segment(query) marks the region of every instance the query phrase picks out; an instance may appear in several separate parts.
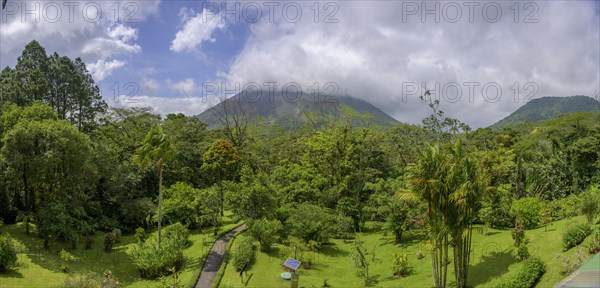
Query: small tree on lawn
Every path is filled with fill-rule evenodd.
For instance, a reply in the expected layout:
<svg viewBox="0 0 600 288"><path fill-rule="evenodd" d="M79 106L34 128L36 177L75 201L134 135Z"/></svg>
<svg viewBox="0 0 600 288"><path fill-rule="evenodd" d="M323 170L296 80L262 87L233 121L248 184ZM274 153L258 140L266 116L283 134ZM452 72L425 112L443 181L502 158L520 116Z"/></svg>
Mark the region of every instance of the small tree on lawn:
<svg viewBox="0 0 600 288"><path fill-rule="evenodd" d="M170 139L164 134L161 126L155 126L149 131L144 140L141 147L138 148L133 158L140 166L144 167L151 163L154 167L158 175L159 181L158 187L159 192L158 199L158 237L157 244L160 249L161 237L161 226L162 216L161 212L162 208L162 176L165 163L167 162L173 157L174 153Z"/></svg>

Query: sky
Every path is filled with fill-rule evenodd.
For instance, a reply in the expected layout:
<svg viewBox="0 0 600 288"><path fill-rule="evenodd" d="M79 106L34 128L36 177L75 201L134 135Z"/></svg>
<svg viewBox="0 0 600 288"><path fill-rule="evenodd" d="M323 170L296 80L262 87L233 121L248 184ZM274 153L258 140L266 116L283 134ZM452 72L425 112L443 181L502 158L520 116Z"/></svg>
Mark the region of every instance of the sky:
<svg viewBox="0 0 600 288"><path fill-rule="evenodd" d="M100 87L107 104L115 106L149 106L162 115L169 113L199 114L212 105L223 95L230 96L244 89L282 90L294 93L300 90L307 94L346 95L366 100L402 122L418 123L429 114L428 107L417 98L427 90L441 101L440 109L475 128L488 126L503 118L528 101L545 96L597 95L600 90L600 1L467 1L347 1L343 2L279 1L210 2L204 1L9 1L0 18L0 67L14 66L25 45L35 38L50 53L82 58Z"/></svg>

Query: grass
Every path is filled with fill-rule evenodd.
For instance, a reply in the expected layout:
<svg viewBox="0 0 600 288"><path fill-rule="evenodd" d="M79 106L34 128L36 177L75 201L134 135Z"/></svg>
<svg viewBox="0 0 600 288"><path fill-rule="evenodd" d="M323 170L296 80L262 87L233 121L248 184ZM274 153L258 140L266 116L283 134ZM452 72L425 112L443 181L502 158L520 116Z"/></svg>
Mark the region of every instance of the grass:
<svg viewBox="0 0 600 288"><path fill-rule="evenodd" d="M106 254L103 250L103 243L104 233L96 233L93 249L87 250L83 249L83 242L74 250L68 249L68 245L60 243L53 243L50 250L43 250L42 241L33 234L27 236L21 222L13 225L6 225L1 228L2 233L8 233L15 239L22 243L25 249L18 257L19 267L14 271L0 275L0 287L54 287L62 285L67 276L85 273L100 275L106 270L111 270L115 278L121 283L120 287L161 287L161 280L147 280L139 278L138 274L125 252L129 246L136 243L134 235L123 235L120 243L116 243L113 247L113 252ZM186 259L186 263L179 276L180 283L185 287L193 286L200 272L205 259L215 240L212 229L201 233L197 229L191 231L190 237L191 245L184 250L184 255ZM78 259L68 265L71 271L67 274L60 271L60 266L65 263L59 258L59 251L63 248ZM226 212L222 225L219 230L219 234L229 231L238 225L232 218L230 213Z"/></svg>
<svg viewBox="0 0 600 288"><path fill-rule="evenodd" d="M369 270L376 287L432 287L430 258L425 248L425 236L423 232L415 231L408 234L400 245L395 245L393 235L384 235L378 223L368 223L367 227L370 232L356 235L363 241L368 251L375 251L375 262L370 264ZM487 236L474 230L471 266L469 274L469 285L476 287L491 287L516 275L522 264L516 260L510 230L500 230L490 229ZM299 251L297 258L304 262L311 260L313 266L309 269L299 269L300 278L298 287L322 287L326 279L330 287L363 287L363 280L357 276L353 267L352 255L354 251L353 240L334 239L330 245L326 245L318 252L307 252ZM290 287L290 282L280 278L280 273L284 271L281 266L287 257L294 257L293 248L279 244L266 253L257 251L255 260L247 272L242 283L238 272L229 264L226 269L220 287ZM546 231L542 228L527 231L526 235L530 240L529 249L531 254L538 256L546 263L547 271L538 283L536 287L552 287L566 277L560 273L562 263L555 258L557 254L571 256L575 254L576 247L562 254L562 232L572 221L584 221L581 216L574 219L554 222ZM409 255L409 261L413 269L413 274L403 278L394 277L390 268L391 256L395 251L403 251ZM450 288L454 280L453 267L451 262L448 269L448 280ZM241 235L235 239L232 248L234 252L236 243L249 236ZM418 250L423 251L426 257L420 260L415 256Z"/></svg>

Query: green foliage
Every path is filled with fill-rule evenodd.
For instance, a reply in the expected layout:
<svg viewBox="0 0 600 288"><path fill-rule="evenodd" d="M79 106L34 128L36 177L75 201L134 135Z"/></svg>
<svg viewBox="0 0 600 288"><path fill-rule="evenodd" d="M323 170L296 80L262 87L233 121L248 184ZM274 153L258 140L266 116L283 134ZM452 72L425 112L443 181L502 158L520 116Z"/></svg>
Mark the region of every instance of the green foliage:
<svg viewBox="0 0 600 288"><path fill-rule="evenodd" d="M331 215L327 209L315 205L303 203L304 204L299 205L295 213L294 213L286 220L286 227L288 227L288 233L291 235L301 239L306 243L312 240L320 244L327 242L332 235L335 222L335 218Z"/></svg>
<svg viewBox="0 0 600 288"><path fill-rule="evenodd" d="M563 236L563 250L566 251L573 247L578 245L583 242L586 237L591 234L591 229L589 224L580 223L578 224L569 225L566 231L564 231Z"/></svg>
<svg viewBox="0 0 600 288"><path fill-rule="evenodd" d="M395 252L392 256L392 268L391 266L392 271L395 276L403 276L401 277L407 276L411 273L412 269L409 265L408 256L406 253L400 252Z"/></svg>
<svg viewBox="0 0 600 288"><path fill-rule="evenodd" d="M253 175L249 167L242 168L242 183L228 182L224 184L225 188L228 192L226 196L228 205L235 214L244 219L259 219L265 217L270 218L274 213L277 206L277 200L275 197L276 193L273 189L269 182L266 174L260 173Z"/></svg>
<svg viewBox="0 0 600 288"><path fill-rule="evenodd" d="M7 234L0 234L0 272L5 272L12 268L16 267L17 259L17 253L15 247L14 247L12 238Z"/></svg>
<svg viewBox="0 0 600 288"><path fill-rule="evenodd" d="M517 273L516 277L508 281L502 283L496 286L496 288L527 288L534 287L537 282L545 272L546 270L545 264L537 257L530 257L525 261L521 270Z"/></svg>
<svg viewBox="0 0 600 288"><path fill-rule="evenodd" d="M596 187L590 187L590 189L584 193L580 194L581 200L581 214L585 215L586 219L591 226L597 221L595 220L600 220L599 216L600 214L600 189Z"/></svg>
<svg viewBox="0 0 600 288"><path fill-rule="evenodd" d="M111 233L113 234L114 240L115 243L119 243L121 241L122 235L122 231L118 228L114 228Z"/></svg>
<svg viewBox="0 0 600 288"><path fill-rule="evenodd" d="M142 227L137 227L135 231L135 238L137 239L138 243L144 243L146 239L146 230Z"/></svg>
<svg viewBox="0 0 600 288"><path fill-rule="evenodd" d="M163 210L165 219L170 223L174 223L179 222L190 227L197 227L198 223L198 212L195 204L202 200L197 199L199 196L199 192L187 183L177 182L164 190L164 195Z"/></svg>
<svg viewBox="0 0 600 288"><path fill-rule="evenodd" d="M596 225L593 230L592 233L590 241L588 244L588 252L591 254L597 254L600 250L600 225Z"/></svg>
<svg viewBox="0 0 600 288"><path fill-rule="evenodd" d="M516 219L517 223L527 229L532 229L538 226L540 221L540 213L542 209L542 203L536 198L530 197L526 197L517 200L513 202L510 212Z"/></svg>
<svg viewBox="0 0 600 288"><path fill-rule="evenodd" d="M248 223L248 231L252 237L259 241L261 246L261 250L265 251L269 250L272 244L277 242L280 234L283 229L283 226L279 220L269 220L265 218L260 219L252 221Z"/></svg>
<svg viewBox="0 0 600 288"><path fill-rule="evenodd" d="M115 234L111 232L106 232L104 238L104 251L108 253L113 251L112 250L113 244L117 243L116 242Z"/></svg>
<svg viewBox="0 0 600 288"><path fill-rule="evenodd" d="M151 237L141 244L135 244L128 249L127 253L142 278L149 279L153 279L170 274L182 268L184 263L183 250L188 243L189 231L179 223L166 227L162 242L160 246L158 245L157 238Z"/></svg>
<svg viewBox="0 0 600 288"><path fill-rule="evenodd" d="M557 254L556 258L560 261L562 265L560 273L566 276L571 274L575 271L581 266L588 261L590 257L584 251L583 247L579 247L576 253L570 257L566 256L563 254Z"/></svg>
<svg viewBox="0 0 600 288"><path fill-rule="evenodd" d="M237 246L234 253L233 258L233 264L236 271L240 271L243 269L247 269L253 260L254 256L254 246L251 238L244 238Z"/></svg>
<svg viewBox="0 0 600 288"><path fill-rule="evenodd" d="M120 283L117 279L112 276L112 272L110 270L106 270L103 274L103 278L96 275L90 274L71 276L67 277L62 287L65 288L117 288Z"/></svg>
<svg viewBox="0 0 600 288"><path fill-rule="evenodd" d="M517 248L517 259L520 259L518 260L523 261L529 258L530 256L530 254L526 242L521 242Z"/></svg>
<svg viewBox="0 0 600 288"><path fill-rule="evenodd" d="M92 249L93 247L94 241L95 243L95 238L93 234L89 234L85 236L85 241L84 245L85 249Z"/></svg>
<svg viewBox="0 0 600 288"><path fill-rule="evenodd" d="M527 239L525 235L525 229L522 228L524 227L518 226L512 229L511 230L511 236L514 242L514 247L520 247L522 243L527 243Z"/></svg>
<svg viewBox="0 0 600 288"><path fill-rule="evenodd" d="M60 253L59 251L60 259L66 262L72 262L78 259L75 256L63 249L61 249Z"/></svg>
<svg viewBox="0 0 600 288"><path fill-rule="evenodd" d="M537 122L554 118L562 114L577 112L593 112L597 104L593 98L585 96L573 96L569 97L545 97L534 99L537 101L530 101L518 109L510 115L489 127L496 129L504 127L514 126L521 122L526 121Z"/></svg>

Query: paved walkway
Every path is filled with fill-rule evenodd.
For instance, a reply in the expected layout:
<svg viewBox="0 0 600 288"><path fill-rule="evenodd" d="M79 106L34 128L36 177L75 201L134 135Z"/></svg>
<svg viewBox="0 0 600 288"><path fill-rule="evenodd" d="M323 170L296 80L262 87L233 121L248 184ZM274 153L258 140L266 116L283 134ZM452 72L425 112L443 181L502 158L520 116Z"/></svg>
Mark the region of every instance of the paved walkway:
<svg viewBox="0 0 600 288"><path fill-rule="evenodd" d="M200 275L194 288L211 288L217 273L222 263L227 243L233 236L241 232L246 229L246 225L242 224L219 238L214 244L205 262Z"/></svg>

